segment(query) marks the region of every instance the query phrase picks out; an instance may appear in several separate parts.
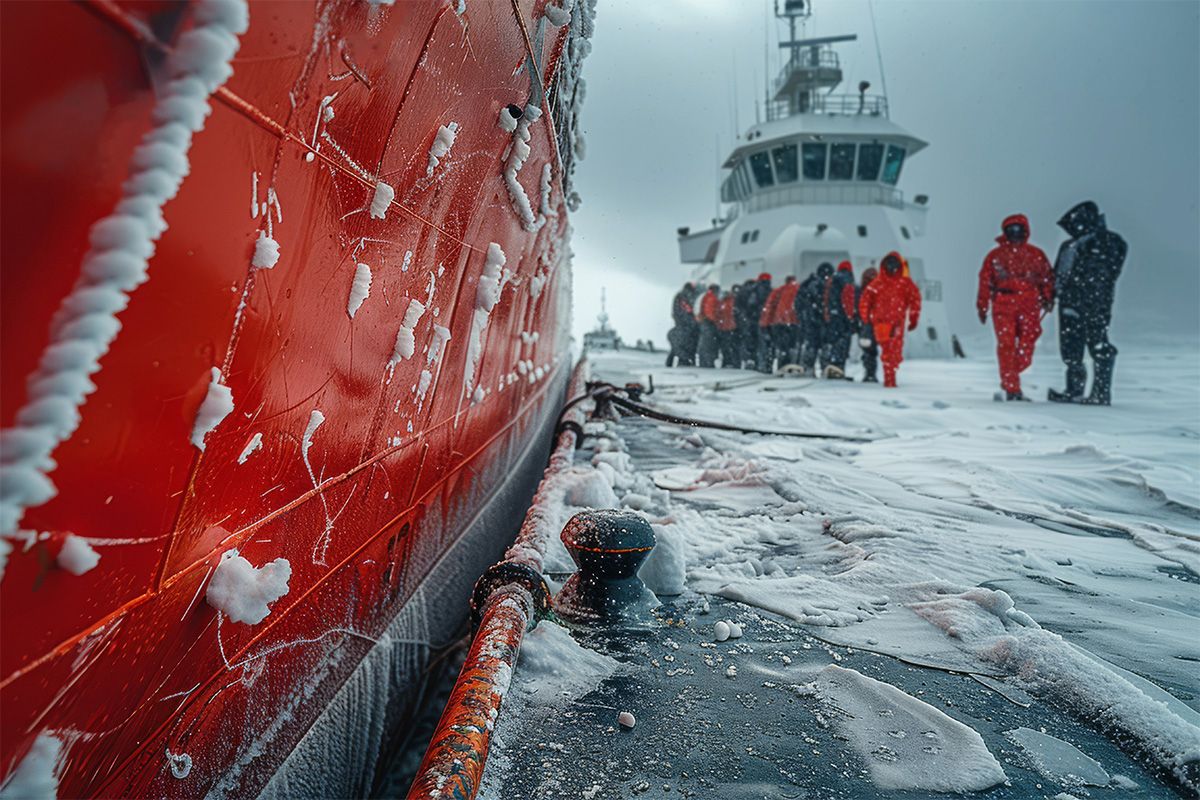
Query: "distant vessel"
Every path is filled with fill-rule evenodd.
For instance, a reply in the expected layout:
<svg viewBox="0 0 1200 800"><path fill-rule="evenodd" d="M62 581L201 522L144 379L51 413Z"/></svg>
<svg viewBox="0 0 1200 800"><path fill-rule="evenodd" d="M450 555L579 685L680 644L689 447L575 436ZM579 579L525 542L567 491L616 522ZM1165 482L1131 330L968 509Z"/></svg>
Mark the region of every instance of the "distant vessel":
<svg viewBox="0 0 1200 800"><path fill-rule="evenodd" d="M797 25L803 26L812 14L809 0L776 1L775 16L788 22L789 38L778 45L789 52L789 59L771 85L766 101L765 120L750 127L722 164L728 171L719 191L724 213L707 231L677 230L681 262L694 265L693 280L729 286L768 272L776 284L791 274L802 280L824 262L851 261L857 277L893 249L904 256L924 298L920 330L906 339L907 357L949 357L951 336L943 302L941 281L931 277L918 241L924 236L928 197L918 193L910 203L897 187L905 161L928 145L889 119L887 96L867 94L869 83L860 82L858 94L832 94L844 77L834 45L856 40L856 35L796 39Z"/></svg>
<svg viewBox="0 0 1200 800"><path fill-rule="evenodd" d="M609 317L606 311L606 300L604 288L601 292L601 311L597 318L598 326L584 335L584 347L588 350L619 350L623 345L621 338L609 324Z"/></svg>

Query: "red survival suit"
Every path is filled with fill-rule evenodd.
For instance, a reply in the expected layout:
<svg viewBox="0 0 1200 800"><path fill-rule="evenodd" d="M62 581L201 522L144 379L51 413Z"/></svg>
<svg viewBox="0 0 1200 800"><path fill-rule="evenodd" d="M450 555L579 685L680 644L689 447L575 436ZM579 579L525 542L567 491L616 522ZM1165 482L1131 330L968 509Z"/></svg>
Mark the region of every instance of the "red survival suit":
<svg viewBox="0 0 1200 800"><path fill-rule="evenodd" d="M1021 395L1020 374L1031 365L1036 343L1041 334L1043 310L1052 309L1054 298L1054 278L1051 266L1043 251L1029 242L1029 224L1025 215L1017 214L1004 219L1002 229L1019 224L1025 232L1017 241L1011 241L1003 234L995 240L999 243L985 258L979 276L977 307L981 322L985 321L990 304L997 343L997 352L1002 389L1011 396Z"/></svg>
<svg viewBox="0 0 1200 800"><path fill-rule="evenodd" d="M903 359L904 330L914 330L918 325L921 307L921 297L918 287L906 273L902 257L897 252L892 252L883 258L879 275L863 290L859 305L859 316L865 322L871 325L880 349L880 355L884 371L884 387L896 387L896 370Z"/></svg>

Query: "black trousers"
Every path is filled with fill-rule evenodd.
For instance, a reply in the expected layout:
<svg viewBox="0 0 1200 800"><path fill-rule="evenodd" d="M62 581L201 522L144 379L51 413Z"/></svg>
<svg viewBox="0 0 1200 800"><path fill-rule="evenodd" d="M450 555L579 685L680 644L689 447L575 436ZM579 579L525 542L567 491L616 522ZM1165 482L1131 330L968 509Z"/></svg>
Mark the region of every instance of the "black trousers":
<svg viewBox="0 0 1200 800"><path fill-rule="evenodd" d="M719 351L719 331L714 323L703 320L700 324L698 348L698 366L706 368L713 368Z"/></svg>
<svg viewBox="0 0 1200 800"><path fill-rule="evenodd" d="M1110 314L1085 314L1070 308L1059 308L1059 340L1061 357L1068 366L1077 364L1082 366L1085 349L1095 361L1105 361L1117 356L1117 348L1108 340L1108 330L1110 322Z"/></svg>
<svg viewBox="0 0 1200 800"><path fill-rule="evenodd" d="M862 364L864 368L864 379L876 380L879 352L879 348L874 335L873 325L863 324L858 334L859 344L862 351Z"/></svg>
<svg viewBox="0 0 1200 800"><path fill-rule="evenodd" d="M852 329L849 320L838 318L823 323L821 328L822 334L821 359L822 367L833 365L844 371L849 352Z"/></svg>

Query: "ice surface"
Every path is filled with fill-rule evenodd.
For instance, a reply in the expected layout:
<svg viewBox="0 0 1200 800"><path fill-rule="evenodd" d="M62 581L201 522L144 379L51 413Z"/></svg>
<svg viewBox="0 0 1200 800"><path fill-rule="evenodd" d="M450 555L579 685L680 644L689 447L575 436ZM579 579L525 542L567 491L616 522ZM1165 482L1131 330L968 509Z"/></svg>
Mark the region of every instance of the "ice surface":
<svg viewBox="0 0 1200 800"><path fill-rule="evenodd" d="M71 534L65 537L62 548L57 558L57 565L74 575L79 576L93 569L99 562L101 557L86 540L78 536Z"/></svg>
<svg viewBox="0 0 1200 800"><path fill-rule="evenodd" d="M619 662L608 656L582 646L576 642L564 628L548 620L540 622L534 630L526 634L522 642L518 662L495 731L479 794L480 800L499 800L507 797L503 789L505 776L510 768L504 749L506 740L521 737L525 732L523 721L535 715L553 713L586 694L619 669Z"/></svg>
<svg viewBox="0 0 1200 800"><path fill-rule="evenodd" d="M817 695L830 706L832 722L848 738L868 766L873 782L881 788L892 790L918 790L962 793L982 790L1007 780L1003 769L990 752L979 733L928 704L888 684L835 665L829 665L822 670L814 684Z"/></svg>
<svg viewBox="0 0 1200 800"><path fill-rule="evenodd" d="M371 268L366 263L359 263L356 267L347 303L347 311L349 316L352 320L356 313L369 296L372 280Z"/></svg>
<svg viewBox="0 0 1200 800"><path fill-rule="evenodd" d="M595 375L619 385L654 372L657 404L679 414L762 428L859 434L872 442L806 441L662 426L671 456L643 469L634 457L633 475L651 475L670 502L654 512L686 532L687 588L752 604L805 624L825 640L897 656L912 663L1006 678L1005 684L1064 705L1098 730L1132 747L1189 786L1200 749L1194 666L1200 660L1197 525L1200 520L1200 430L1194 412L1200 362L1195 353L1127 345L1115 406L1096 409L1045 403L995 404L989 399L996 379L994 359L905 362L901 388L891 393L860 383L787 379L695 369L665 370L641 354L594 354ZM1062 380L1057 364L1048 359L1036 362L1026 381L1035 393Z"/></svg>
<svg viewBox="0 0 1200 800"><path fill-rule="evenodd" d="M206 599L209 604L224 614L232 621L254 625L262 621L270 612L270 604L287 594L291 568L288 559L278 558L257 569L235 549L224 553L209 582L206 592Z"/></svg>
<svg viewBox="0 0 1200 800"><path fill-rule="evenodd" d="M191 437L191 443L201 451L205 451L205 438L213 430L233 411L234 407L232 392L230 388L222 384L223 377L218 367L213 367L206 395L198 409Z"/></svg>
<svg viewBox="0 0 1200 800"><path fill-rule="evenodd" d="M49 733L41 733L34 741L29 751L18 764L0 790L0 800L54 800L57 796L59 763L62 757L62 741Z"/></svg>
<svg viewBox="0 0 1200 800"><path fill-rule="evenodd" d="M1111 780L1108 772L1096 761L1068 742L1026 727L1019 727L1004 734L1021 746L1029 756L1036 769L1046 777L1067 786L1107 786Z"/></svg>

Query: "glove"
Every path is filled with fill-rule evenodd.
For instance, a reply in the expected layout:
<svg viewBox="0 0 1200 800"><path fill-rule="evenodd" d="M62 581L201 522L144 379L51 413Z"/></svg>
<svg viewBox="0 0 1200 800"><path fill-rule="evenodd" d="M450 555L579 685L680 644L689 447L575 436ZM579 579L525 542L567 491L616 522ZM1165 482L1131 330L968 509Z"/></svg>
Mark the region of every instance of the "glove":
<svg viewBox="0 0 1200 800"><path fill-rule="evenodd" d="M912 318L908 326L908 331L910 332L915 331L918 326L918 319Z"/></svg>
<svg viewBox="0 0 1200 800"><path fill-rule="evenodd" d="M1053 310L1055 303L1054 299L1043 300L1042 307L1044 312L1048 314Z"/></svg>
<svg viewBox="0 0 1200 800"><path fill-rule="evenodd" d="M978 311L978 316L981 324L986 324L987 320L987 308L979 308Z"/></svg>

